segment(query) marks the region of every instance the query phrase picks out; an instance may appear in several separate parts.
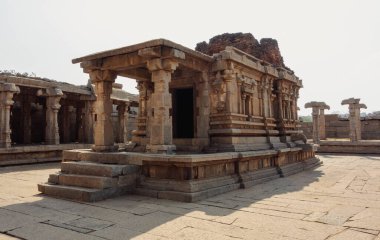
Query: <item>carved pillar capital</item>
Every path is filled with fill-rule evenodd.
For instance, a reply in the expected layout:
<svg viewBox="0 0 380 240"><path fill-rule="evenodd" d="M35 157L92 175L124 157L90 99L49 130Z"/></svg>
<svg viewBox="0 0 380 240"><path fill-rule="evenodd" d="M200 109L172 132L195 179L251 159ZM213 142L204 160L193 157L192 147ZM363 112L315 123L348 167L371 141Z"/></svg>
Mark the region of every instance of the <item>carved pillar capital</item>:
<svg viewBox="0 0 380 240"><path fill-rule="evenodd" d="M147 61L147 67L150 72L161 70L169 71L171 73L175 71L178 66L178 62L176 60L172 59L165 59L155 58Z"/></svg>
<svg viewBox="0 0 380 240"><path fill-rule="evenodd" d="M114 82L117 76L118 75L114 72L109 70L92 70L89 72L90 80L94 83L103 81L107 81Z"/></svg>

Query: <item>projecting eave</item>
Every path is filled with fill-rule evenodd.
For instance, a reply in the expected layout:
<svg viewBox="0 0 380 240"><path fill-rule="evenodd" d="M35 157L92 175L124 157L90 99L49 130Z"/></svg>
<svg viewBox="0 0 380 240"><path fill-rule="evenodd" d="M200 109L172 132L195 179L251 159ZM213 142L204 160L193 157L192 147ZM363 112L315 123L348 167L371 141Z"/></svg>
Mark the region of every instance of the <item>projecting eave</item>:
<svg viewBox="0 0 380 240"><path fill-rule="evenodd" d="M177 49L186 53L194 56L208 62L212 62L213 58L200 52L196 51L173 42L165 39L156 39L145 42L141 43L120 48L113 49L100 52L73 59L72 62L74 64L86 61L94 60L108 57L112 56L125 54L135 52L141 49L155 47L160 46L164 46Z"/></svg>

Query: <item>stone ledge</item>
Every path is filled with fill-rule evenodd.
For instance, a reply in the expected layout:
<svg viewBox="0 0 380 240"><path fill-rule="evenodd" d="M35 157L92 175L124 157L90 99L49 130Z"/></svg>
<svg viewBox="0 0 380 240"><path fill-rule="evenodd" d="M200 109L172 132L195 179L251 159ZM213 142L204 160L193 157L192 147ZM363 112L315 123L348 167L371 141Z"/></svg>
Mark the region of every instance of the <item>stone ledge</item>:
<svg viewBox="0 0 380 240"><path fill-rule="evenodd" d="M340 141L321 141L319 147L317 151L320 153L341 153L362 154L380 154L380 141L365 141L363 140L358 142Z"/></svg>

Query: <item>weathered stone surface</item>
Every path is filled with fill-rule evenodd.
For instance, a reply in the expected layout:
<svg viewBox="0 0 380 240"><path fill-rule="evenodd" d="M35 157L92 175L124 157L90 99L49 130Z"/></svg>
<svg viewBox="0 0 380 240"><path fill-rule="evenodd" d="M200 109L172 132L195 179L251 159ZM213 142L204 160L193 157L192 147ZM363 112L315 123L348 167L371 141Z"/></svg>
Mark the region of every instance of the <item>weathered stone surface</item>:
<svg viewBox="0 0 380 240"><path fill-rule="evenodd" d="M93 176L87 175L65 174L59 174L59 185L74 186L97 189L102 189L116 187L117 185L118 180L117 178L105 177Z"/></svg>
<svg viewBox="0 0 380 240"><path fill-rule="evenodd" d="M243 51L256 57L260 59L270 63L278 67L285 67L284 62L279 49L277 41L274 39L268 38L264 38L259 41L250 33L226 33L219 35L215 36L209 40L209 44L204 41L197 44L195 50L209 55L213 55L214 53L218 53L225 49L227 46L231 46Z"/></svg>
<svg viewBox="0 0 380 240"><path fill-rule="evenodd" d="M86 162L82 161L83 162L65 162L61 163L61 171L65 173L71 174L90 175L96 176L113 177L124 174L127 174L128 172L129 167L125 165L99 164L101 163Z"/></svg>
<svg viewBox="0 0 380 240"><path fill-rule="evenodd" d="M205 238L215 236L219 238L250 239L343 239L377 239L380 232L378 222L380 201L379 197L380 161L378 156L360 155L356 156L342 155L324 155L319 157L325 164L310 171L306 171L284 178L263 183L250 188L230 192L195 203L184 203L133 195L125 196L105 201L84 204L37 195L36 183L45 180L47 176L59 170L58 163L0 168L0 227L4 227L1 231L25 239L49 239L58 234L57 240L66 236L71 239L96 239L96 237L110 239L185 239L200 235ZM338 225L331 219L341 219L342 225ZM330 220L322 216L329 216Z"/></svg>

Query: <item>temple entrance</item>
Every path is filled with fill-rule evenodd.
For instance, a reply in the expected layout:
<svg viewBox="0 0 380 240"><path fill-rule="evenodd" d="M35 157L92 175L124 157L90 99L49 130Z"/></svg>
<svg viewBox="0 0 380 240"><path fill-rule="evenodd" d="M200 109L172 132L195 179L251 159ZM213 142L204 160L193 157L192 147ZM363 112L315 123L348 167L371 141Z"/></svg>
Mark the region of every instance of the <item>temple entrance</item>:
<svg viewBox="0 0 380 240"><path fill-rule="evenodd" d="M193 92L193 88L187 88L185 89L173 89L172 95L173 107L172 115L173 127L173 138L194 138L194 115Z"/></svg>

